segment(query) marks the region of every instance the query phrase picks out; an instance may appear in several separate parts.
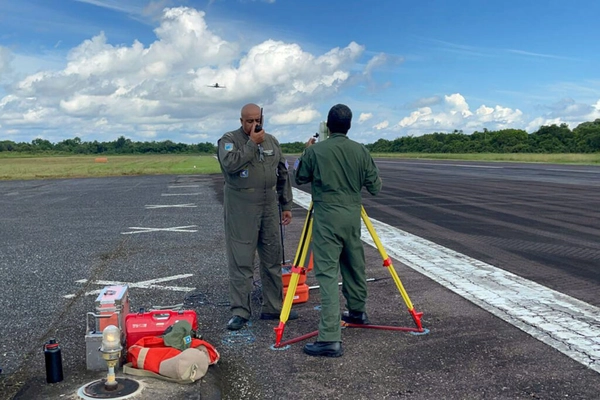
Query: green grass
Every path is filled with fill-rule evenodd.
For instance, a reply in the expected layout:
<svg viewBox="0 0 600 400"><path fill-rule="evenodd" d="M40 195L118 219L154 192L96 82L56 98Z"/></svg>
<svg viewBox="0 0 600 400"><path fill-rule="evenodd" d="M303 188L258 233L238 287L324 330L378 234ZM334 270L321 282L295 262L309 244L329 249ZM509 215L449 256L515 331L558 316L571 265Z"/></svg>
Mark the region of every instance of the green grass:
<svg viewBox="0 0 600 400"><path fill-rule="evenodd" d="M564 154L537 154L515 153L479 153L457 154L444 153L440 154L412 153L372 153L372 157L389 158L429 159L444 160L490 161L548 163L571 164L585 164L589 165L596 164L600 164L600 153L580 154L574 154L570 153Z"/></svg>
<svg viewBox="0 0 600 400"><path fill-rule="evenodd" d="M0 153L0 180L20 180L89 177L120 176L128 175L195 174L210 174L221 172L217 161L213 155L164 155L106 156L107 162L96 162L97 156L35 156L24 154L17 155L4 153ZM493 153L477 154L434 154L412 153L374 153L373 157L385 157L419 159L522 162L600 165L600 153L584 154L500 154Z"/></svg>
<svg viewBox="0 0 600 400"><path fill-rule="evenodd" d="M72 156L24 157L0 157L0 180L22 180L83 177L96 177L134 175L189 174L208 174L220 172L218 161L211 155L153 155L115 156ZM96 162L96 158L106 158L108 162Z"/></svg>

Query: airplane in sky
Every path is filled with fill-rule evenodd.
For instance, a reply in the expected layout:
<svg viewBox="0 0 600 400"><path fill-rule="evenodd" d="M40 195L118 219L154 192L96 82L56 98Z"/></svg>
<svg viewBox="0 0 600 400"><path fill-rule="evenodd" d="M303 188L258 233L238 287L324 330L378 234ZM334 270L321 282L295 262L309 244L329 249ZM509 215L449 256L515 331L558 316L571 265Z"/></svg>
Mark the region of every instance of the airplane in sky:
<svg viewBox="0 0 600 400"><path fill-rule="evenodd" d="M213 84L215 85L207 85L207 87L218 88L227 88L224 86L220 85L217 83Z"/></svg>

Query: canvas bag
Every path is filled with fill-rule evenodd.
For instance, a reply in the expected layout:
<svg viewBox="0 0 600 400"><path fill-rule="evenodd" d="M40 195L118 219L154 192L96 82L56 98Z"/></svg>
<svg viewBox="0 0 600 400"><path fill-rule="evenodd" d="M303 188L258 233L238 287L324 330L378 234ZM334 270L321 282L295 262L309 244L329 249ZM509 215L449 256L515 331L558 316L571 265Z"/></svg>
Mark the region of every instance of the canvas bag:
<svg viewBox="0 0 600 400"><path fill-rule="evenodd" d="M220 358L218 351L208 342L193 338L189 348L182 350L165 345L163 337L148 336L141 339L128 349L128 359L132 361L123 366L123 373L139 376L148 376L179 383L191 383L203 377L207 372L209 365L215 364Z"/></svg>

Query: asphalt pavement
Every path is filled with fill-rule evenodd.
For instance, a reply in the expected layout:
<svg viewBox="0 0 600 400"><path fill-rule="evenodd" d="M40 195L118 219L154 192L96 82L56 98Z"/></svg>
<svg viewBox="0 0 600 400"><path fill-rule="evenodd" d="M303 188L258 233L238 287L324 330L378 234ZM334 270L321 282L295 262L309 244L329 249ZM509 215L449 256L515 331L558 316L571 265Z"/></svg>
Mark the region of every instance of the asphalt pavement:
<svg viewBox="0 0 600 400"><path fill-rule="evenodd" d="M78 388L105 376L101 371L86 371L85 348L85 314L93 309L98 290L110 283L128 284L132 309L180 304L197 312L200 333L221 352L221 359L201 381L186 386L147 378L139 379L144 385L138 399L311 399L376 398L405 399L600 399L600 373L503 319L393 257L394 266L416 310L423 313L424 335L399 331L346 328L343 332L344 357L331 359L309 357L302 352L303 340L283 349L273 349L276 321L258 320L260 288L256 281L253 316L247 328L235 333L224 329L230 316L227 300L227 277L222 220L222 177L198 175L0 182L0 292L0 368L0 399L75 399ZM401 327L415 327L406 305L376 248L365 245L369 278L368 314L373 324ZM307 302L295 305L301 319L287 322L283 340L292 339L317 330L319 297L318 289L312 289ZM46 384L42 347L50 337L56 337L62 347L65 380L56 384ZM293 208L294 220L285 230L286 257L293 260L306 214L305 208L298 204ZM308 275L307 284L318 285L312 274Z"/></svg>

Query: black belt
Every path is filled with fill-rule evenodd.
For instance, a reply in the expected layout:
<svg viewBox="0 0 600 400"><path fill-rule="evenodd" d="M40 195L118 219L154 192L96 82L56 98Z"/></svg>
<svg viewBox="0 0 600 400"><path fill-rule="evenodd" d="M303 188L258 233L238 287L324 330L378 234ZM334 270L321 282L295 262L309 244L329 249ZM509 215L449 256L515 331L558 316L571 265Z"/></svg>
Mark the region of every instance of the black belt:
<svg viewBox="0 0 600 400"><path fill-rule="evenodd" d="M250 193L258 191L257 190L256 188L238 188L228 185L227 184L227 188L237 191L242 192L246 192ZM270 189L276 192L276 186L272 186ZM266 190L270 190L268 189L266 189ZM261 189L257 189L259 190Z"/></svg>

